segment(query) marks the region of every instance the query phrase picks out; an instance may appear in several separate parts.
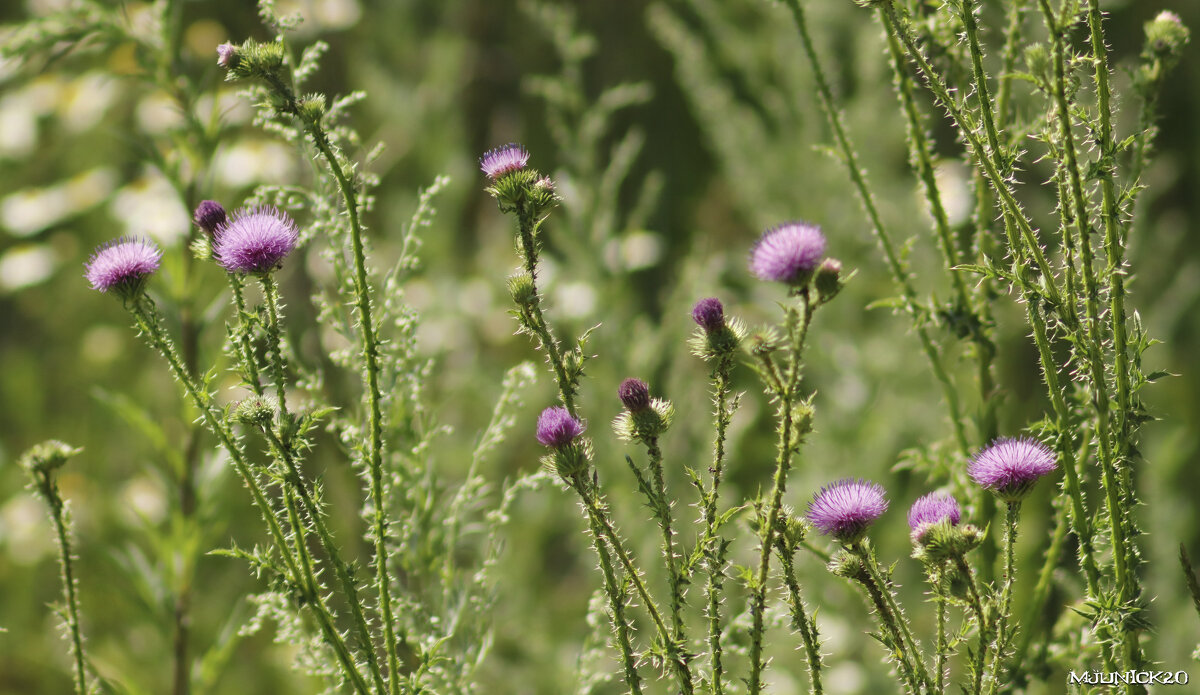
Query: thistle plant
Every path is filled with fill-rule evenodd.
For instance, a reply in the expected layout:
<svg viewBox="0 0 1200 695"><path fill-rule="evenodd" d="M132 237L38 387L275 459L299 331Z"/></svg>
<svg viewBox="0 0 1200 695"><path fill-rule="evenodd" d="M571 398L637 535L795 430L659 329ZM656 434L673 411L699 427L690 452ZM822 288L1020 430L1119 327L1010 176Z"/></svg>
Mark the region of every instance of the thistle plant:
<svg viewBox="0 0 1200 695"><path fill-rule="evenodd" d="M85 655L79 591L103 591L88 575L92 537L114 537L95 468L74 468L64 490L89 512L74 531L58 478L72 447L49 441L21 457L57 539L74 691L220 693L222 672L261 666L263 632L297 673L277 690L371 695L529 691L766 695L792 680L817 694L849 687L930 695L1057 691L1066 673L1103 672L1114 692L1141 693L1161 660L1151 629L1177 620L1151 608L1164 583L1150 569L1169 527L1147 534L1149 457L1165 456L1143 442L1153 342L1135 307L1133 253L1145 238L1161 97L1190 37L1178 14L1152 11L1136 63L1120 64L1099 1L857 0L808 15L809 3L655 2L647 10L649 32L675 59L675 85L654 71L632 83L579 12L537 0L484 17L489 32L518 31L523 43L498 45L467 30L420 57L424 88L365 102L365 92L334 93L322 43L265 0L258 7L267 34L209 23L190 30L182 2L163 0L128 15L85 1L0 37L6 55L102 54L183 115L172 128L136 141L191 217L149 238L131 233L100 245L70 281L134 330L178 392L143 402L109 395L101 399L148 439L170 508L116 556L147 580L138 593L162 642L162 669L123 673L125 638L147 628L133 623L117 639L87 622L91 651ZM291 173L254 189L216 175L225 144L246 133L290 151ZM477 130L457 94L492 103L466 58L478 45L483 65L535 100ZM445 176L406 199L393 189L417 159L465 172L479 150L477 186L453 187ZM481 187L510 224L516 264L505 279L495 237L472 238ZM244 133L223 122L215 84L224 79L256 115ZM463 120L415 124L408 102L444 93ZM385 64L364 43L337 41L356 79ZM239 574L246 613L196 578ZM1200 605L1196 574L1182 544L1174 591ZM461 213L433 237L425 235L445 192ZM646 119L680 96L694 109L666 126ZM844 181L801 152L825 142ZM346 6L432 22L446 13ZM489 299L501 285L511 302L507 325ZM517 356L533 348L550 380L536 391L538 369ZM670 170L682 143L702 167ZM496 609L521 619L518 631L491 625ZM99 329L79 343L85 356L108 335ZM0 292L14 267L0 247ZM206 624L208 614L230 615L221 635ZM857 310L892 308L897 325ZM424 266L422 244L450 253ZM21 200L5 195L1 224ZM202 43L203 69L185 56ZM512 572L532 555L534 576ZM55 232L62 254L78 242ZM21 516L5 502L0 522ZM229 479L250 495L226 495ZM177 419L155 412L173 401Z"/></svg>

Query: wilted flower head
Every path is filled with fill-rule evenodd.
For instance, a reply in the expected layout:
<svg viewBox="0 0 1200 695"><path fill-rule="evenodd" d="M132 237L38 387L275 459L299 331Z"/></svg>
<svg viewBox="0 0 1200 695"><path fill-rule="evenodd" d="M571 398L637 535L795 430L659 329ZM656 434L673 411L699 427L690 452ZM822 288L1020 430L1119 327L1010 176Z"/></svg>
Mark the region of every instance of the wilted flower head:
<svg viewBox="0 0 1200 695"><path fill-rule="evenodd" d="M523 169L526 165L530 156L528 152L520 145L514 143L510 143L493 149L483 155L479 161L481 169L489 178L494 180L508 173ZM551 181L551 191L553 186Z"/></svg>
<svg viewBox="0 0 1200 695"><path fill-rule="evenodd" d="M193 218L198 227L199 227L209 235L213 235L220 226L225 224L227 220L226 210L218 203L210 200L206 200L201 202L195 210Z"/></svg>
<svg viewBox="0 0 1200 695"><path fill-rule="evenodd" d="M760 279L792 284L799 281L816 268L823 256L826 240L818 226L802 222L789 222L768 230L758 241L751 252L750 269Z"/></svg>
<svg viewBox="0 0 1200 695"><path fill-rule="evenodd" d="M1050 448L1033 438L1000 438L973 457L968 466L968 472L972 479L983 488L991 491L1007 501L1015 501L1021 499L1041 477L1054 471L1057 467L1056 456Z"/></svg>
<svg viewBox="0 0 1200 695"><path fill-rule="evenodd" d="M725 324L723 305L717 298L710 297L699 300L692 309L692 317L695 323L708 333L718 330Z"/></svg>
<svg viewBox="0 0 1200 695"><path fill-rule="evenodd" d="M570 415L566 408L561 406L545 408L538 419L536 435L538 442L547 447L560 448L570 443L584 432L584 426L580 421Z"/></svg>
<svg viewBox="0 0 1200 695"><path fill-rule="evenodd" d="M636 378L626 378L620 385L618 389L618 396L625 408L634 413L643 411L650 407L651 399L648 386L644 381Z"/></svg>
<svg viewBox="0 0 1200 695"><path fill-rule="evenodd" d="M887 510L888 504L883 487L873 481L846 478L829 484L816 493L807 508L806 517L822 533L833 537L844 544L854 543L862 538L868 527Z"/></svg>
<svg viewBox="0 0 1200 695"><path fill-rule="evenodd" d="M908 522L914 539L919 539L930 526L946 521L952 526L956 526L961 520L961 512L957 499L945 493L934 492L923 496L917 499L910 508L908 515Z"/></svg>
<svg viewBox="0 0 1200 695"><path fill-rule="evenodd" d="M276 268L295 247L298 239L298 231L295 223L287 214L272 207L259 207L246 210L240 210L225 224L217 228L213 246L214 257L228 272L249 273L264 273Z"/></svg>
<svg viewBox="0 0 1200 695"><path fill-rule="evenodd" d="M122 237L105 243L97 248L90 259L85 265L85 278L90 282L93 289L103 292L115 290L122 294L136 292L140 289L145 279L159 268L162 254L158 247L151 241L129 237Z"/></svg>

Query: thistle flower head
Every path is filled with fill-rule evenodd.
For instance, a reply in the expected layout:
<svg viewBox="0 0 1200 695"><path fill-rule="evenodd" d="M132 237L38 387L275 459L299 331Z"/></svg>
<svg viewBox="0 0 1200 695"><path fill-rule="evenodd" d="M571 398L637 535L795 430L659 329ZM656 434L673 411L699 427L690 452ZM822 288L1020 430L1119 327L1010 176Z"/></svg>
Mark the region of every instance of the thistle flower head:
<svg viewBox="0 0 1200 695"><path fill-rule="evenodd" d="M570 415L566 408L561 406L545 408L538 419L536 433L537 440L544 446L555 448L559 448L569 444L583 433L584 427L580 421Z"/></svg>
<svg viewBox="0 0 1200 695"><path fill-rule="evenodd" d="M211 236L215 234L217 229L228 221L226 211L223 206L216 202L211 200L206 200L201 202L195 210L193 218L198 227Z"/></svg>
<svg viewBox="0 0 1200 695"><path fill-rule="evenodd" d="M529 160L530 154L520 145L513 142L491 150L484 154L479 161L481 169L490 179L495 180L506 174L523 169Z"/></svg>
<svg viewBox="0 0 1200 695"><path fill-rule="evenodd" d="M627 410L633 413L637 413L645 410L650 407L651 399L648 385L642 380L630 377L622 381L618 389L618 398Z"/></svg>
<svg viewBox="0 0 1200 695"><path fill-rule="evenodd" d="M720 329L725 325L723 306L719 299L711 297L699 300L692 309L692 320L707 333L711 333Z"/></svg>
<svg viewBox="0 0 1200 695"><path fill-rule="evenodd" d="M887 510L888 504L883 487L869 480L846 478L827 485L815 494L807 509L806 517L820 532L848 545L858 541L864 536L868 527Z"/></svg>
<svg viewBox="0 0 1200 695"><path fill-rule="evenodd" d="M226 69L230 69L236 66L238 61L238 46L228 42L219 45L217 48L218 60L217 62L219 66Z"/></svg>
<svg viewBox="0 0 1200 695"><path fill-rule="evenodd" d="M908 515L908 522L914 540L918 540L931 526L945 521L951 526L957 526L961 519L961 512L957 499L945 493L934 492L923 496L917 499L910 508Z"/></svg>
<svg viewBox="0 0 1200 695"><path fill-rule="evenodd" d="M158 247L151 241L129 237L122 237L106 243L97 248L85 266L85 278L90 282L92 289L104 292L114 290L123 295L131 295L141 290L145 280L159 268L162 254Z"/></svg>
<svg viewBox="0 0 1200 695"><path fill-rule="evenodd" d="M286 256L295 248L298 238L298 230L296 224L287 214L271 206L238 210L228 222L217 228L213 246L214 257L227 271L237 273L266 273L278 267Z"/></svg>
<svg viewBox="0 0 1200 695"><path fill-rule="evenodd" d="M752 250L749 265L754 275L763 280L795 284L802 283L821 261L827 241L818 226L802 222L788 222L773 228L764 233Z"/></svg>
<svg viewBox="0 0 1200 695"><path fill-rule="evenodd" d="M1148 52L1154 55L1171 58L1177 58L1188 42L1190 37L1190 32L1176 13L1169 11L1163 11L1145 25Z"/></svg>
<svg viewBox="0 0 1200 695"><path fill-rule="evenodd" d="M1054 471L1057 467L1056 456L1051 448L1032 438L1022 437L1018 438L1000 438L974 456L968 465L968 473L976 483L1007 501L1021 500L1041 477Z"/></svg>

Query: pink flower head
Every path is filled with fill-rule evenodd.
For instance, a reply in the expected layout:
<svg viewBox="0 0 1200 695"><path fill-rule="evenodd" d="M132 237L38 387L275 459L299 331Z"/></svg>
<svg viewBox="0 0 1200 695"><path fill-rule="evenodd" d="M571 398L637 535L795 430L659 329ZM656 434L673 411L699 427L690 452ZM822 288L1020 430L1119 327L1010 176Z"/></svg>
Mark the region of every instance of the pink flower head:
<svg viewBox="0 0 1200 695"><path fill-rule="evenodd" d="M1016 501L1025 496L1038 479L1057 469L1056 454L1047 446L1032 438L1022 437L1018 438L1000 438L974 456L968 466L968 473L976 483L1007 501Z"/></svg>
<svg viewBox="0 0 1200 695"><path fill-rule="evenodd" d="M806 517L822 533L833 537L844 544L854 543L862 538L869 526L887 510L888 504L883 487L873 481L846 478L829 484L816 493L808 506Z"/></svg>
<svg viewBox="0 0 1200 695"><path fill-rule="evenodd" d="M159 269L162 254L158 247L151 241L130 237L122 237L106 243L97 248L85 266L85 277L90 283L93 289L103 292L115 290L121 293L133 293L141 289L145 279Z"/></svg>
<svg viewBox="0 0 1200 695"><path fill-rule="evenodd" d="M525 168L530 156L528 152L520 145L514 143L510 143L493 149L483 155L479 161L481 169L490 179L495 180L506 174Z"/></svg>
<svg viewBox="0 0 1200 695"><path fill-rule="evenodd" d="M770 229L761 237L752 250L749 265L754 275L763 280L792 284L800 281L818 266L825 250L826 240L818 226L802 222L789 222Z"/></svg>
<svg viewBox="0 0 1200 695"><path fill-rule="evenodd" d="M266 273L278 267L286 256L295 248L298 238L298 230L296 224L287 214L272 207L259 207L236 211L230 220L216 229L213 247L214 257L227 271L237 273Z"/></svg>
<svg viewBox="0 0 1200 695"><path fill-rule="evenodd" d="M545 409L538 418L536 434L539 443L547 447L558 448L568 445L584 432L584 426L575 418L571 416L565 407L558 406Z"/></svg>
<svg viewBox="0 0 1200 695"><path fill-rule="evenodd" d="M929 527L947 520L950 526L955 526L961 521L961 511L957 500L948 494L935 492L923 496L917 499L910 508L908 515L908 521L914 540L920 539Z"/></svg>

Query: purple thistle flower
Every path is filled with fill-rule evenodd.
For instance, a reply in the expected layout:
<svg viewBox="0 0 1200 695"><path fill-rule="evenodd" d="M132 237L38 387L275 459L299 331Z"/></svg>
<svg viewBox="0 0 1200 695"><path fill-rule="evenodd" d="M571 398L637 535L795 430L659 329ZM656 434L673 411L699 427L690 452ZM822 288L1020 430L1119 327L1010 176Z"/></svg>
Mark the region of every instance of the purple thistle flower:
<svg viewBox="0 0 1200 695"><path fill-rule="evenodd" d="M530 155L520 144L510 143L493 149L483 155L479 161L481 169L490 179L495 180L506 174L523 169L526 165Z"/></svg>
<svg viewBox="0 0 1200 695"><path fill-rule="evenodd" d="M283 259L294 249L298 239L297 225L287 214L272 207L258 207L247 210L240 210L225 224L216 229L213 247L213 255L228 272L252 273L266 273L279 266Z"/></svg>
<svg viewBox="0 0 1200 695"><path fill-rule="evenodd" d="M230 43L224 43L217 46L218 60L218 65L223 68L230 69L236 65L238 58L238 47Z"/></svg>
<svg viewBox="0 0 1200 695"><path fill-rule="evenodd" d="M145 279L159 269L162 253L152 241L129 237L121 237L99 246L85 265L85 278L90 282L92 289L104 292L114 289L123 294L127 292L132 293L140 289Z"/></svg>
<svg viewBox="0 0 1200 695"><path fill-rule="evenodd" d="M908 515L908 521L914 540L919 539L929 527L947 520L950 526L955 526L961 521L961 512L959 504L955 498L945 493L935 492L924 495L917 499L910 508Z"/></svg>
<svg viewBox="0 0 1200 695"><path fill-rule="evenodd" d="M692 308L692 318L707 334L718 330L724 326L725 322L722 303L716 298L709 298L700 299Z"/></svg>
<svg viewBox="0 0 1200 695"><path fill-rule="evenodd" d="M557 406L545 409L538 418L536 435L538 442L547 447L559 448L571 443L577 437L583 433L585 427L577 419L571 416L565 407Z"/></svg>
<svg viewBox="0 0 1200 695"><path fill-rule="evenodd" d="M1032 438L1022 437L1018 438L999 438L972 458L968 466L968 473L976 483L1007 501L1016 501L1022 498L1041 477L1057 470L1056 454L1047 446Z"/></svg>
<svg viewBox="0 0 1200 695"><path fill-rule="evenodd" d="M195 210L193 218L198 227L211 236L215 234L217 229L227 222L226 210L216 201L206 200L201 202Z"/></svg>
<svg viewBox="0 0 1200 695"><path fill-rule="evenodd" d="M771 229L764 233L752 250L749 265L754 275L763 280L789 283L796 283L817 267L822 258L826 243L825 238L818 226L802 222L788 222Z"/></svg>
<svg viewBox="0 0 1200 695"><path fill-rule="evenodd" d="M851 544L861 539L868 527L886 511L888 506L884 488L878 484L867 480L846 478L827 485L815 494L807 509L806 518L824 534L832 536L844 544Z"/></svg>
<svg viewBox="0 0 1200 695"><path fill-rule="evenodd" d="M635 378L626 378L620 385L618 389L618 396L623 405L632 413L637 413L645 410L650 407L651 401L648 385L642 380Z"/></svg>

